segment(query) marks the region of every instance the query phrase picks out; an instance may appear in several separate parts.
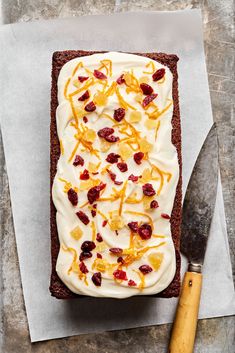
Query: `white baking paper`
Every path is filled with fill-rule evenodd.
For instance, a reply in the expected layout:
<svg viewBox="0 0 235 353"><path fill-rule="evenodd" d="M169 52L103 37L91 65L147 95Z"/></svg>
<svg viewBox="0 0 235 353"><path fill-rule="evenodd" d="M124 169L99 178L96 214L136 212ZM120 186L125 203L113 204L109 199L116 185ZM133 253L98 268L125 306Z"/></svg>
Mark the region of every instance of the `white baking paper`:
<svg viewBox="0 0 235 353"><path fill-rule="evenodd" d="M0 75L0 113L7 168L9 179L16 237L24 296L32 342L36 341L93 332L159 324L172 322L177 299L135 298L123 300L84 298L68 301L57 300L51 297L48 289L50 274L49 190L49 145L51 56L54 51L69 49L104 50L119 50L132 52L157 51L177 54L180 59L178 69L183 141L183 176L185 189L198 153L212 123L212 116L203 48L201 15L198 10L191 11L139 13L129 13L100 16L90 16L60 20L8 25L0 27L1 50ZM205 263L203 288L200 312L200 318L228 315L235 313L233 287L221 187L219 183L217 202Z"/></svg>

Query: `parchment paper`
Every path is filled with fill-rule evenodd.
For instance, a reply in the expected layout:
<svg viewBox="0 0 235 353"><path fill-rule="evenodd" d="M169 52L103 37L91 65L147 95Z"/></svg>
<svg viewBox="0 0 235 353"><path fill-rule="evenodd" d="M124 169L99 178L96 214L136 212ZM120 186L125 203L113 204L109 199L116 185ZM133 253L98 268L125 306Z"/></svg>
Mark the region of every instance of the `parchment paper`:
<svg viewBox="0 0 235 353"><path fill-rule="evenodd" d="M1 50L0 77L1 96L0 113L7 168L9 179L16 237L24 296L32 342L36 341L85 333L165 323L172 321L177 299L134 298L126 300L94 299L89 298L66 301L61 301L51 297L48 290L50 273L49 197L49 118L51 55L54 51L68 49L140 51L160 51L177 54L179 58L179 82L183 140L183 176L185 189L198 153L212 123L212 116L203 48L201 16L198 10L191 11L139 13L128 13L105 16L92 16L60 20L8 25L0 27ZM234 297L221 187L219 183L216 206L204 269L204 279L200 314L200 318L235 314Z"/></svg>

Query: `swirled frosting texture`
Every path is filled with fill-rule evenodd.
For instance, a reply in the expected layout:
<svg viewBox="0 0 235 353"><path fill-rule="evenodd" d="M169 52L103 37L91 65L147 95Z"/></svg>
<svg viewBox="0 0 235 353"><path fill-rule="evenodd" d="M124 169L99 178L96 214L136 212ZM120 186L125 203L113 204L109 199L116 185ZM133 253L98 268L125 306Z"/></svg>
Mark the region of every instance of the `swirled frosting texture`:
<svg viewBox="0 0 235 353"><path fill-rule="evenodd" d="M58 80L58 106L56 114L58 135L61 145L61 152L53 185L52 196L57 212L56 218L60 244L60 250L57 261L56 270L61 279L73 293L99 297L125 298L136 295L147 295L159 293L169 285L175 275L175 251L171 236L170 220L179 176L179 169L177 151L171 141L173 105L172 98L172 74L168 68L146 57L123 53L109 52L74 59L65 64L61 70ZM88 201L88 190L102 183L106 184L98 199L92 203ZM105 138L98 136L98 132L106 126L115 130L111 135L120 138L115 142L107 142ZM127 224L131 222L137 222L138 230L143 224L151 226L152 234L145 236L139 231L132 232ZM81 247L84 241L93 241L96 247L90 251L90 258L81 258ZM143 93L142 83L150 85L157 96L143 108L143 101L150 96ZM117 163L108 163L106 160L109 153L119 154L118 162L127 164L128 171L121 172ZM124 109L125 115L121 121L114 120L114 111L120 108ZM147 184L151 184L154 195L147 196L142 187ZM163 77L155 81L152 77L153 73L161 69L164 73ZM134 153L143 152L143 158L138 165L134 159ZM88 217L89 223L85 224L77 214L80 210ZM84 165L73 165L77 155L83 158ZM81 181L80 176L87 168L89 179ZM87 105L94 101L95 110L87 113ZM94 69L106 75L100 79L94 76ZM89 98L84 101L78 100L88 90ZM139 176L137 181L129 180L130 175ZM119 248L117 253L110 252L114 248ZM75 200L71 202L71 189ZM100 281L93 280L98 274ZM96 206L96 216L92 211ZM115 83L122 74L122 79ZM76 193L79 199L76 204ZM114 181L120 182L119 186Z"/></svg>

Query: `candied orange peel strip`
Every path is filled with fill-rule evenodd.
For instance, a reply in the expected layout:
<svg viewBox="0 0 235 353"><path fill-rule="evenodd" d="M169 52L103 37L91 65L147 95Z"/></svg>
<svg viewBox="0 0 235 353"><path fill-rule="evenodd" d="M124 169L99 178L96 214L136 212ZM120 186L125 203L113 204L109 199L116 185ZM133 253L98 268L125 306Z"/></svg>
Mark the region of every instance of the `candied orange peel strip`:
<svg viewBox="0 0 235 353"><path fill-rule="evenodd" d="M132 73L128 72L124 74L125 83L127 87L126 90L127 93L134 92L138 93L142 91L141 90L139 86L139 82L137 78L134 75L133 70L132 68L131 72Z"/></svg>
<svg viewBox="0 0 235 353"><path fill-rule="evenodd" d="M149 119L157 120L160 116L161 116L169 109L172 104L172 100L165 108L160 111L159 110L157 107L153 112L150 113L146 112L147 116L148 114Z"/></svg>
<svg viewBox="0 0 235 353"><path fill-rule="evenodd" d="M81 62L79 62L75 67L72 73L72 76L69 77L65 85L64 90L64 96L67 100L68 98L68 87L72 79L76 73L79 68L83 67L83 63Z"/></svg>
<svg viewBox="0 0 235 353"><path fill-rule="evenodd" d="M169 182L171 180L172 174L168 172L163 171L158 167L152 163L147 159L148 162L152 168L154 170L159 174L160 178L160 183L159 187L157 191L157 195L160 195L162 189L164 184L164 175L168 176L167 177L167 182Z"/></svg>
<svg viewBox="0 0 235 353"><path fill-rule="evenodd" d="M154 227L153 225L153 221L152 219L148 214L140 212L126 210L125 213L134 215L146 217L148 220L153 230Z"/></svg>
<svg viewBox="0 0 235 353"><path fill-rule="evenodd" d="M94 78L92 78L88 79L86 82L85 80L85 84L81 87L68 95L69 99L70 98L76 95L84 90L86 90L91 86L94 84Z"/></svg>
<svg viewBox="0 0 235 353"><path fill-rule="evenodd" d="M162 242L155 246L149 246L145 247L142 249L138 250L134 248L130 248L126 249L123 250L123 254L128 254L124 259L124 266L127 267L137 260L138 260L147 252L151 249L155 249L160 247L166 244L166 242Z"/></svg>
<svg viewBox="0 0 235 353"><path fill-rule="evenodd" d="M118 212L120 217L122 213L123 204L125 196L125 193L127 185L127 179L124 183L123 187L120 193L121 197L120 200L119 210Z"/></svg>
<svg viewBox="0 0 235 353"><path fill-rule="evenodd" d="M91 223L92 237L92 241L94 242L96 238L96 228L95 223L93 220Z"/></svg>
<svg viewBox="0 0 235 353"><path fill-rule="evenodd" d="M70 83L71 79L71 78L72 77L68 78L66 83L64 87L64 96L67 100L68 98L68 87Z"/></svg>
<svg viewBox="0 0 235 353"><path fill-rule="evenodd" d="M79 68L83 68L84 67L82 62L79 62L75 67L72 73L72 78L74 76Z"/></svg>
<svg viewBox="0 0 235 353"><path fill-rule="evenodd" d="M139 271L135 270L132 271L138 274L136 275L138 275L140 279L140 283L138 287L140 290L141 292L145 287L145 279L144 274Z"/></svg>
<svg viewBox="0 0 235 353"><path fill-rule="evenodd" d="M125 203L130 204L134 204L141 203L143 200L143 196L139 199L135 196L136 192L133 196L131 194L125 201Z"/></svg>
<svg viewBox="0 0 235 353"><path fill-rule="evenodd" d="M64 193L67 193L70 188L71 190L72 186L71 182L68 182L68 181L64 179L59 177L58 180L64 183L65 183L64 190L63 189ZM76 191L77 193L78 189L77 187L73 187L74 191Z"/></svg>
<svg viewBox="0 0 235 353"><path fill-rule="evenodd" d="M112 61L108 59L105 59L100 61L101 65L98 69L99 71L103 68L107 69L106 70L106 74L110 76L111 78L112 74Z"/></svg>
<svg viewBox="0 0 235 353"><path fill-rule="evenodd" d="M147 72L149 71L143 71L143 74L153 74L156 70L154 63L152 61L148 61L150 62L144 66L147 68L150 68L151 71Z"/></svg>
<svg viewBox="0 0 235 353"><path fill-rule="evenodd" d="M75 146L69 158L68 162L72 162L71 161L73 158L79 146L80 142L81 141L77 141Z"/></svg>
<svg viewBox="0 0 235 353"><path fill-rule="evenodd" d="M105 93L106 96L108 97L114 94L116 89L117 84L116 82L112 82L112 83L109 87Z"/></svg>
<svg viewBox="0 0 235 353"><path fill-rule="evenodd" d="M136 108L131 105L127 102L125 101L120 92L118 87L116 85L116 89L115 89L117 97L119 101L119 103L121 106L122 107L127 110L129 108L133 110L136 110Z"/></svg>
<svg viewBox="0 0 235 353"><path fill-rule="evenodd" d="M60 142L60 147L61 155L64 155L64 148L63 144L62 139L58 142Z"/></svg>
<svg viewBox="0 0 235 353"><path fill-rule="evenodd" d="M156 141L158 133L160 126L160 122L159 120L155 130L155 141Z"/></svg>
<svg viewBox="0 0 235 353"><path fill-rule="evenodd" d="M72 253L73 257L73 259L70 268L68 270L68 275L70 274L74 267L79 274L79 278L80 280L84 279L84 283L87 285L88 285L87 278L86 274L83 274L80 270L79 266L77 262L77 253L75 249L71 247L66 247L62 244L61 248L65 251L68 252Z"/></svg>

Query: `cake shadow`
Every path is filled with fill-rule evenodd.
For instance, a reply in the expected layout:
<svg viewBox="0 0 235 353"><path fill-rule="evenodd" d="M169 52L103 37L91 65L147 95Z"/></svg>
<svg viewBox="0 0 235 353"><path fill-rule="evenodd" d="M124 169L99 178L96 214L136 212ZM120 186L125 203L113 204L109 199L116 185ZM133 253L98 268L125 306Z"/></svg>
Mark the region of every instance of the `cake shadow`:
<svg viewBox="0 0 235 353"><path fill-rule="evenodd" d="M101 330L112 330L127 327L125 328L133 327L133 322L136 322L137 326L141 326L142 320L144 324L146 318L152 311L156 304L156 298L145 296L140 297L134 297L126 299L96 298L81 297L77 299L67 300L65 302L64 310L66 310L66 314L76 326L89 326L90 330L97 332Z"/></svg>

